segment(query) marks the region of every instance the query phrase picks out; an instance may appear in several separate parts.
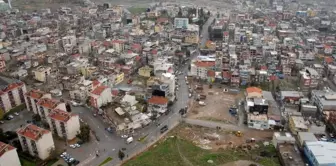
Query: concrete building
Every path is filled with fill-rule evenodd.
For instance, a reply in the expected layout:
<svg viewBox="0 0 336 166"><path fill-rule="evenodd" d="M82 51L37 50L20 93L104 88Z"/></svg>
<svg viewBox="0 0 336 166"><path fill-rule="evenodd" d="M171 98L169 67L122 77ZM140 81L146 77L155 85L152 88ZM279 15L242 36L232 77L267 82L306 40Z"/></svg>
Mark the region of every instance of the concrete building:
<svg viewBox="0 0 336 166"><path fill-rule="evenodd" d="M187 18L175 18L174 20L174 24L175 28L183 28L187 29L189 24L189 19Z"/></svg>
<svg viewBox="0 0 336 166"><path fill-rule="evenodd" d="M313 104L317 106L318 112L327 111L335 111L336 109L336 93L331 90L312 90L311 95L311 99Z"/></svg>
<svg viewBox="0 0 336 166"><path fill-rule="evenodd" d="M300 152L296 146L295 144L289 143L280 143L282 144L278 144L278 147L277 145L279 159L282 166L304 166L305 164L301 156Z"/></svg>
<svg viewBox="0 0 336 166"><path fill-rule="evenodd" d="M72 47L77 45L77 41L76 36L66 36L62 38L62 43L63 47L68 46L72 46Z"/></svg>
<svg viewBox="0 0 336 166"><path fill-rule="evenodd" d="M39 127L32 124L27 124L27 125L17 130L18 137L23 151L27 151L30 155L35 156L43 160L48 158L50 156L50 152L55 149L54 143L51 132L42 128Z"/></svg>
<svg viewBox="0 0 336 166"><path fill-rule="evenodd" d="M4 113L8 112L9 111L13 108L17 106L25 103L25 100L24 95L26 92L26 85L22 82L18 80L8 78L0 76L0 107Z"/></svg>
<svg viewBox="0 0 336 166"><path fill-rule="evenodd" d="M279 144L286 143L295 144L296 140L295 139L290 133L275 132L274 131L273 136L272 142L275 147L279 146L277 145Z"/></svg>
<svg viewBox="0 0 336 166"><path fill-rule="evenodd" d="M33 70L32 72L34 75L34 79L41 82L46 82L49 75L50 75L51 71L51 67L47 67L42 66L38 67L39 68Z"/></svg>
<svg viewBox="0 0 336 166"><path fill-rule="evenodd" d="M52 110L57 108L63 110L67 110L66 108L66 104L57 100L48 98L42 98L37 102L38 114L42 117L40 118L46 119L49 115L49 114Z"/></svg>
<svg viewBox="0 0 336 166"><path fill-rule="evenodd" d="M318 141L318 140L314 134L315 133L307 132L298 132L298 136L297 138L300 146L303 146L305 142L313 142Z"/></svg>
<svg viewBox="0 0 336 166"><path fill-rule="evenodd" d="M293 116L289 116L289 128L292 133L292 134L296 135L300 132L307 132L308 130L308 126L307 126L305 121L302 116L292 115Z"/></svg>
<svg viewBox="0 0 336 166"><path fill-rule="evenodd" d="M208 77L208 70L214 70L215 66L215 61L197 61L193 63L191 63L191 67L190 72L192 76L195 76L201 79L207 79Z"/></svg>
<svg viewBox="0 0 336 166"><path fill-rule="evenodd" d="M79 115L71 113L59 109L55 109L51 111L48 116L49 116L48 122L52 132L62 138L66 139L67 140L73 140L80 131Z"/></svg>
<svg viewBox="0 0 336 166"><path fill-rule="evenodd" d="M37 104L41 98L47 98L51 99L51 94L36 90L32 90L28 92L25 95L25 99L26 107L28 111L32 111L36 114L38 114L38 109Z"/></svg>
<svg viewBox="0 0 336 166"><path fill-rule="evenodd" d="M153 70L154 69L148 66L143 66L145 67L141 67L138 71L138 74L141 76L146 77L150 77Z"/></svg>
<svg viewBox="0 0 336 166"><path fill-rule="evenodd" d="M247 119L248 127L251 128L257 129L260 130L268 129L269 128L268 119L266 114L262 114L258 115L252 113L248 113L250 114L247 114Z"/></svg>
<svg viewBox="0 0 336 166"><path fill-rule="evenodd" d="M335 161L336 156L336 152L335 154L336 148L336 144L332 142L316 141L312 142L305 142L304 145L304 154L305 156L308 160L310 166L332 166L336 165L336 159Z"/></svg>
<svg viewBox="0 0 336 166"><path fill-rule="evenodd" d="M0 166L21 166L20 160L17 153L16 148L10 145L6 144L2 142L0 142Z"/></svg>
<svg viewBox="0 0 336 166"><path fill-rule="evenodd" d="M170 73L163 73L160 80L164 83L167 84L168 84L169 88L168 94L166 94L166 98L168 96L171 102L172 101L175 99L175 75L174 75Z"/></svg>
<svg viewBox="0 0 336 166"><path fill-rule="evenodd" d="M113 40L112 43L112 47L116 52L121 53L125 50L125 42L121 40Z"/></svg>
<svg viewBox="0 0 336 166"><path fill-rule="evenodd" d="M167 111L168 103L168 99L164 97L156 96L152 96L148 101L148 109L146 109L150 112L154 112L155 111L157 113L161 113L161 114L166 112Z"/></svg>
<svg viewBox="0 0 336 166"><path fill-rule="evenodd" d="M96 88L91 92L90 99L91 106L95 107L96 108L100 108L100 107L109 103L113 101L112 100L111 88L110 88L106 86L101 85Z"/></svg>

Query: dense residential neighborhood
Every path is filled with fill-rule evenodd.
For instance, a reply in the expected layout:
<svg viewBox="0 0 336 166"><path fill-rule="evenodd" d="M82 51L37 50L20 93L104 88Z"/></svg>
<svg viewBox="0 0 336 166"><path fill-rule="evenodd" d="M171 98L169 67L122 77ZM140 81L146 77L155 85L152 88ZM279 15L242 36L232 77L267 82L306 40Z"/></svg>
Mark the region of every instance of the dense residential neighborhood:
<svg viewBox="0 0 336 166"><path fill-rule="evenodd" d="M108 2L102 3L86 0L74 5L52 8L41 8L30 12L12 6L11 1L0 1L0 166L63 165L97 166L106 165L171 165L281 165L285 166L302 165L317 166L336 165L336 81L335 4L329 5L325 1L309 2L282 0L229 0L222 2L209 1L208 4L196 2L186 3L155 2L142 7L118 5Z"/></svg>

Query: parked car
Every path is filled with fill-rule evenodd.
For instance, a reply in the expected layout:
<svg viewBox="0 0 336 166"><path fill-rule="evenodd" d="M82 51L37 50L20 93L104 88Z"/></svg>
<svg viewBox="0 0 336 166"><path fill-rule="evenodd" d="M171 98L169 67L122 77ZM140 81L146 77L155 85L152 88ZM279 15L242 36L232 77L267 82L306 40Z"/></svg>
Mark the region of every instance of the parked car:
<svg viewBox="0 0 336 166"><path fill-rule="evenodd" d="M14 115L19 116L19 113L17 112L15 112Z"/></svg>
<svg viewBox="0 0 336 166"><path fill-rule="evenodd" d="M81 146L80 145L76 143L76 144L73 145L77 148L80 148Z"/></svg>
<svg viewBox="0 0 336 166"><path fill-rule="evenodd" d="M168 126L166 125L164 126L160 129L161 134L162 133L163 133L167 131L168 130Z"/></svg>
<svg viewBox="0 0 336 166"><path fill-rule="evenodd" d="M129 137L128 139L127 137L126 143L129 144L133 142L133 137Z"/></svg>
<svg viewBox="0 0 336 166"><path fill-rule="evenodd" d="M130 84L134 81L131 79L129 79L127 83L128 84Z"/></svg>
<svg viewBox="0 0 336 166"><path fill-rule="evenodd" d="M76 146L72 144L72 145L69 146L74 149L76 148Z"/></svg>
<svg viewBox="0 0 336 166"><path fill-rule="evenodd" d="M4 121L0 121L0 124L4 124Z"/></svg>

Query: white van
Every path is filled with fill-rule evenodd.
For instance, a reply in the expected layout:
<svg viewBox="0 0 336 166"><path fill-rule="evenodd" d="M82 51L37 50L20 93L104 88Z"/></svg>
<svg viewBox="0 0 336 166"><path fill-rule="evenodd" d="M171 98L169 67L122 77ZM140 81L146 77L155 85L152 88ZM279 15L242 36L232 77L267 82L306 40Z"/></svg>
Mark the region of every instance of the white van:
<svg viewBox="0 0 336 166"><path fill-rule="evenodd" d="M127 137L126 143L129 144L133 142L133 137L129 137L128 139Z"/></svg>

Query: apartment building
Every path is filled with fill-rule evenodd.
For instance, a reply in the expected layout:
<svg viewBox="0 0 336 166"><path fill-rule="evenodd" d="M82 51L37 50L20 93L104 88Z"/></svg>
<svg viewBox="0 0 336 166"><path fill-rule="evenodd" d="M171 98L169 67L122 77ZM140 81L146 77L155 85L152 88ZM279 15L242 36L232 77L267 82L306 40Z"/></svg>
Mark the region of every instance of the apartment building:
<svg viewBox="0 0 336 166"><path fill-rule="evenodd" d="M312 90L311 95L311 99L312 103L317 106L318 112L327 111L336 111L336 93L331 90Z"/></svg>
<svg viewBox="0 0 336 166"><path fill-rule="evenodd" d="M38 109L37 105L38 101L42 98L47 98L51 99L51 94L47 93L37 90L32 90L26 93L25 94L25 100L26 106L28 111L32 111L36 114L38 114Z"/></svg>
<svg viewBox="0 0 336 166"><path fill-rule="evenodd" d="M307 126L305 121L302 116L293 115L289 117L289 128L292 133L292 134L296 135L300 132L307 132L308 130L308 126Z"/></svg>
<svg viewBox="0 0 336 166"><path fill-rule="evenodd" d="M175 28L188 28L189 23L189 19L187 18L175 18L174 20L174 24Z"/></svg>
<svg viewBox="0 0 336 166"><path fill-rule="evenodd" d="M113 40L112 43L112 47L116 52L121 53L125 50L125 42L122 40Z"/></svg>
<svg viewBox="0 0 336 166"><path fill-rule="evenodd" d="M208 74L208 70L214 70L215 66L215 61L196 61L196 62L191 64L191 75L195 76L202 79L207 79Z"/></svg>
<svg viewBox="0 0 336 166"><path fill-rule="evenodd" d="M148 101L148 108L147 110L151 112L154 111L158 113L165 113L167 111L168 103L169 100L167 98L159 96L152 96Z"/></svg>
<svg viewBox="0 0 336 166"><path fill-rule="evenodd" d="M167 93L166 97L168 96L168 98L172 101L173 101L175 97L174 98L175 94L175 75L174 75L170 73L163 73L160 80L161 80L163 83L168 84L169 88L168 94Z"/></svg>
<svg viewBox="0 0 336 166"><path fill-rule="evenodd" d="M27 151L30 155L38 157L43 160L47 159L50 155L50 151L51 151L55 148L54 143L51 132L42 128L39 127L32 124L26 124L28 125L22 127L17 130L18 137L23 151Z"/></svg>
<svg viewBox="0 0 336 166"><path fill-rule="evenodd" d="M12 146L4 143L2 142L0 142L0 166L21 166L21 164L15 147Z"/></svg>
<svg viewBox="0 0 336 166"><path fill-rule="evenodd" d="M91 92L90 99L91 106L92 106L96 108L100 108L100 107L109 103L113 101L112 100L111 88L102 85L97 87Z"/></svg>
<svg viewBox="0 0 336 166"><path fill-rule="evenodd" d="M39 68L33 70L32 72L34 75L34 79L41 82L46 82L49 75L50 75L51 71L51 67L47 67L42 66L38 67Z"/></svg>
<svg viewBox="0 0 336 166"><path fill-rule="evenodd" d="M25 100L24 95L26 92L26 85L22 82L18 80L0 76L0 107L4 112L5 113L9 111L13 108L17 106L25 103Z"/></svg>
<svg viewBox="0 0 336 166"><path fill-rule="evenodd" d="M48 116L49 117L48 122L52 132L62 138L67 139L65 140L70 140L74 139L79 132L80 132L80 128L79 117L77 114L70 113L63 110L57 109L55 109L51 111Z"/></svg>
<svg viewBox="0 0 336 166"><path fill-rule="evenodd" d="M42 118L47 119L47 118L49 114L52 110L57 108L63 110L67 110L66 108L66 104L57 100L48 98L42 98L37 102L38 113L41 117Z"/></svg>
<svg viewBox="0 0 336 166"><path fill-rule="evenodd" d="M314 69L312 68L306 67L301 71L300 72L300 87L302 90L303 91L309 91L311 89L316 89L318 86L321 79L321 75Z"/></svg>

